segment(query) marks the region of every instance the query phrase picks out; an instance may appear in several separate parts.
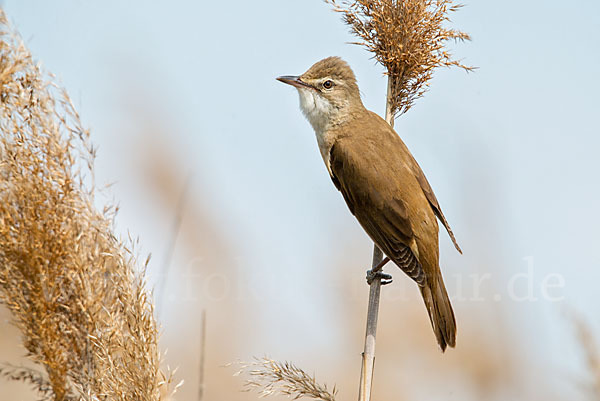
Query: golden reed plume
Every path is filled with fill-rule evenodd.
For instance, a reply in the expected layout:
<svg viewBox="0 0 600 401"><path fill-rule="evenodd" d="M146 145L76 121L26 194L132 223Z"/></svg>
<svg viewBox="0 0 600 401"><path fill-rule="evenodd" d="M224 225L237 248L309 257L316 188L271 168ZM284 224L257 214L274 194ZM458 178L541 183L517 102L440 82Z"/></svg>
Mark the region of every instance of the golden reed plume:
<svg viewBox="0 0 600 401"><path fill-rule="evenodd" d="M305 397L325 401L335 401L336 388L335 387L330 391L326 385L319 384L314 377L310 375L290 362L281 362L275 361L269 358L264 357L262 358L257 358L252 362L248 363L240 362L241 368L236 374L247 373L250 377L245 383L246 389L249 391L254 389L258 391L260 397L275 395L284 395L293 399L297 399Z"/></svg>
<svg viewBox="0 0 600 401"><path fill-rule="evenodd" d="M458 10L462 5L453 5L453 0L364 0L348 1L324 0L334 6L335 11L342 13L344 22L350 26L352 33L362 40L358 43L374 54L374 58L386 68L390 83L391 93L389 104L392 116L397 116L407 111L416 99L420 98L427 91L428 83L437 67L458 67L470 72L473 68L453 59L445 44L451 40L470 40L470 36L462 31L447 28L443 25L449 21L449 13Z"/></svg>
<svg viewBox="0 0 600 401"><path fill-rule="evenodd" d="M0 373L4 377L29 383L40 393L43 400L160 400L166 398L171 376L161 373L157 324L153 314L153 304L144 286L144 279L131 247L118 240L112 231L115 208L107 207L101 212L95 208L93 173L94 149L67 94L54 85L41 71L19 37L11 29L2 10L0 10L0 176L0 300L11 312L13 322L21 331L23 344L30 359L41 367L40 371L4 365Z"/></svg>

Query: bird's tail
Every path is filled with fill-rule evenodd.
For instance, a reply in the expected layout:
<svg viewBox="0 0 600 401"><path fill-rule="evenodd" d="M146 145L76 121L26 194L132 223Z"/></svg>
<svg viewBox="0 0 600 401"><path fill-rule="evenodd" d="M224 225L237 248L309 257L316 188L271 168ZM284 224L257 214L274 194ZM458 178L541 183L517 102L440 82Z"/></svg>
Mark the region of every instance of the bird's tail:
<svg viewBox="0 0 600 401"><path fill-rule="evenodd" d="M454 313L441 274L438 274L437 282L427 282L425 286L420 287L421 291L437 341L442 351L445 351L447 346L454 347L456 342L456 323Z"/></svg>

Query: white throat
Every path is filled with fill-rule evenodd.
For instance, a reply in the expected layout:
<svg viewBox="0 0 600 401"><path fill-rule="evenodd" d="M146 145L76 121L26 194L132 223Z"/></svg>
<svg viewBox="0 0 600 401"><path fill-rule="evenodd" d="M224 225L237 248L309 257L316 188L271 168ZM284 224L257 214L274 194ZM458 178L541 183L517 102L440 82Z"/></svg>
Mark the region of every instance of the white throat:
<svg viewBox="0 0 600 401"><path fill-rule="evenodd" d="M327 134L331 121L334 120L334 114L338 111L336 107L331 104L328 100L321 96L312 89L298 88L301 110L312 126L315 132L320 152L330 174L331 172L329 158L330 151L333 144L333 138L329 137Z"/></svg>
<svg viewBox="0 0 600 401"><path fill-rule="evenodd" d="M317 134L326 130L332 115L331 115L334 109L330 102L311 89L298 88L300 103L300 107L303 113L310 123Z"/></svg>

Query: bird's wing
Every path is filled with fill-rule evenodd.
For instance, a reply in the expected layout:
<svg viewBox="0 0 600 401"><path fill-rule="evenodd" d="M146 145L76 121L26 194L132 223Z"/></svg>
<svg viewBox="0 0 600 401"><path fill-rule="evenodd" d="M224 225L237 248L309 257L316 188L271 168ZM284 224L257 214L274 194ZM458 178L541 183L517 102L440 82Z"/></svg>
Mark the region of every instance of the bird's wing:
<svg viewBox="0 0 600 401"><path fill-rule="evenodd" d="M420 285L424 285L426 277L422 266L410 247L414 235L406 205L402 199L378 192L377 187L385 189L385 186L373 185L374 181L381 180L380 174L385 165L375 154L356 154L355 147L346 145L344 141L337 141L330 150L330 163L333 182L342 194L350 210L377 246L410 277Z"/></svg>
<svg viewBox="0 0 600 401"><path fill-rule="evenodd" d="M435 214L440 220L446 229L454 245L458 252L462 254L462 250L458 244L453 232L443 213L436 197L426 177L417 162L415 161L414 173L419 183Z"/></svg>

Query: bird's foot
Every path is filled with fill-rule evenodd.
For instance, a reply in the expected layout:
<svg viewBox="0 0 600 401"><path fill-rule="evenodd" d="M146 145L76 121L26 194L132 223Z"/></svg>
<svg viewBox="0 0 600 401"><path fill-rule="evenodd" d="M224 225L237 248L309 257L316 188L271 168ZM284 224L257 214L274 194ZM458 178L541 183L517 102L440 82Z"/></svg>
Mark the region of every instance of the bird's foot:
<svg viewBox="0 0 600 401"><path fill-rule="evenodd" d="M387 274L380 270L375 271L371 270L368 270L366 276L367 283L370 285L376 278L380 278L381 280L381 285L386 285L392 283L393 280L391 275Z"/></svg>

